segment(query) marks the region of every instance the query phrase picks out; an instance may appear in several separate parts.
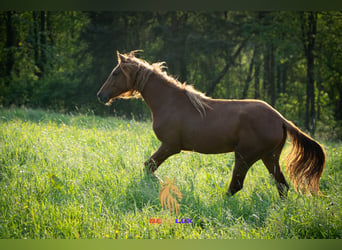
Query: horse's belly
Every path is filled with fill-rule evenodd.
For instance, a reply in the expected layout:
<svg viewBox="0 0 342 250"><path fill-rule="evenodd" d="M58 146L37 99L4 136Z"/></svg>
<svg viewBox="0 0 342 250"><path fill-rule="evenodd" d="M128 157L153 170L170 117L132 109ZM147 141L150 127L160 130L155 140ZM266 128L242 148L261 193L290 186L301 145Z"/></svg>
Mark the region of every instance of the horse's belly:
<svg viewBox="0 0 342 250"><path fill-rule="evenodd" d="M209 154L224 153L233 151L236 145L238 139L237 136L237 118L230 116L230 121L228 122L224 117L207 117L205 121L200 120L196 123L192 123L191 126L183 126L182 134L181 138L183 146L185 150L195 151L201 153Z"/></svg>
<svg viewBox="0 0 342 250"><path fill-rule="evenodd" d="M233 151L233 149L232 147L222 146L223 147L219 146L221 147L209 147L211 148L203 147L199 147L193 150L195 152L206 154L217 154L231 152Z"/></svg>
<svg viewBox="0 0 342 250"><path fill-rule="evenodd" d="M234 140L232 139L227 139L222 136L223 137L211 136L199 135L188 139L183 142L183 150L193 151L206 154L214 154L230 152L234 150Z"/></svg>

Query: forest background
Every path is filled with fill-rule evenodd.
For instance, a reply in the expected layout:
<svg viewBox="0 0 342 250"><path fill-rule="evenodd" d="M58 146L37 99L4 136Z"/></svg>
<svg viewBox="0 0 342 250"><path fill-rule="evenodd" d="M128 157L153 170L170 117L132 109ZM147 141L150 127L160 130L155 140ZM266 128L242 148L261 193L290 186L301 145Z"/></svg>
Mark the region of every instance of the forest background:
<svg viewBox="0 0 342 250"><path fill-rule="evenodd" d="M342 139L342 12L305 12L283 11L270 12L240 11L207 12L199 11L90 12L78 11L1 11L0 16L0 106L5 107L18 107L41 108L67 113L78 112L83 113L92 112L99 115L113 115L144 120L150 117L149 110L140 99L116 101L110 108L97 102L96 94L116 63L116 51L125 52L138 49L144 50L139 56L150 63L165 61L167 65L169 74L214 98L253 98L265 100L279 111L286 117L311 134L317 134L328 139Z"/></svg>

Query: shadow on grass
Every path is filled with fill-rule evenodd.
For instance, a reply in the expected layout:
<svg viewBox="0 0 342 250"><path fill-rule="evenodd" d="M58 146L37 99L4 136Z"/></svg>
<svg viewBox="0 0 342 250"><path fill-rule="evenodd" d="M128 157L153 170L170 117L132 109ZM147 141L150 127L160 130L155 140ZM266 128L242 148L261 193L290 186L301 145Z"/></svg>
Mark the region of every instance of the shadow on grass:
<svg viewBox="0 0 342 250"><path fill-rule="evenodd" d="M158 180L155 179L150 175L144 172L142 172L137 179L131 179L129 183L126 188L126 193L125 198L124 196L125 201L121 203L121 210L132 211L141 210L145 207L157 207L159 204L159 194L161 186Z"/></svg>
<svg viewBox="0 0 342 250"><path fill-rule="evenodd" d="M273 194L259 191L259 193L254 192L248 194L241 192L229 198L222 195L216 194L209 198L207 194L200 194L196 192L191 184L189 190L181 190L183 197L181 201L181 211L180 216L193 219L193 224L202 228L211 227L224 228L232 226L238 223L242 223L252 227L258 227L262 226L267 218L269 209L276 206L275 202L280 202L280 200L275 199ZM132 179L127 186L124 201L121 205L121 210L129 212L136 211L141 211L143 208L150 207L158 212L160 208L159 193L161 188L161 184L146 174L141 174L138 178Z"/></svg>
<svg viewBox="0 0 342 250"><path fill-rule="evenodd" d="M207 227L227 228L236 224L245 224L251 227L258 227L263 226L267 218L269 209L276 206L275 202L281 202L273 199L271 195L263 192L255 193L251 193L247 195L243 193L228 197L223 194L221 195L217 194L209 198L208 197L204 198L194 192L194 190L182 190L183 196L182 204L184 213L190 214L197 225L204 229Z"/></svg>

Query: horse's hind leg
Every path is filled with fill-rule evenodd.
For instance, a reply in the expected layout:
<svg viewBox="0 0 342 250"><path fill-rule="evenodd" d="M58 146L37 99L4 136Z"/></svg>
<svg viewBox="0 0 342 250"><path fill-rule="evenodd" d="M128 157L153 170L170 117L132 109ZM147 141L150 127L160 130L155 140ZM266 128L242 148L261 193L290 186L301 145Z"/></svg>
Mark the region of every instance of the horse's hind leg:
<svg viewBox="0 0 342 250"><path fill-rule="evenodd" d="M237 192L242 189L244 180L246 175L248 171L251 166L257 159L251 159L253 158L243 156L240 152L235 152L235 164L233 170L232 177L227 194L228 196L232 196L233 195Z"/></svg>
<svg viewBox="0 0 342 250"><path fill-rule="evenodd" d="M279 163L280 152L273 153L266 156L262 158L262 160L265 165L270 173L274 178L276 182L276 184L280 197L283 198L287 196L287 194L289 187L288 183L286 181L279 164Z"/></svg>

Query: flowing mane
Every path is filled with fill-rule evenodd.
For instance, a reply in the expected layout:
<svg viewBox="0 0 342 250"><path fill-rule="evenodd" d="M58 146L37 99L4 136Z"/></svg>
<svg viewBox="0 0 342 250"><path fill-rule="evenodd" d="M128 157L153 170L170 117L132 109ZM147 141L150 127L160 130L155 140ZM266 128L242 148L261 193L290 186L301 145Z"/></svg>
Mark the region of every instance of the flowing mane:
<svg viewBox="0 0 342 250"><path fill-rule="evenodd" d="M140 97L140 93L144 88L145 85L148 80L149 76L153 73L157 75L166 82L171 85L184 91L187 96L192 104L203 118L206 114L206 108L211 108L207 102L210 98L203 93L197 90L191 85L186 84L186 82L182 83L173 77L168 75L166 71L164 71L167 67L165 66L165 62L159 62L151 64L142 59L135 57L134 51L126 55L128 60L124 62L119 62L119 64L126 67L122 67L124 73L126 77L131 78L129 73L124 69L129 68L134 68L136 72L135 80L132 86L131 85L132 90L129 96L125 95L126 98L133 97Z"/></svg>

